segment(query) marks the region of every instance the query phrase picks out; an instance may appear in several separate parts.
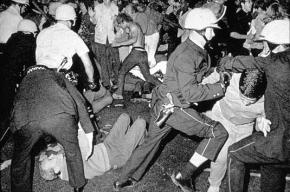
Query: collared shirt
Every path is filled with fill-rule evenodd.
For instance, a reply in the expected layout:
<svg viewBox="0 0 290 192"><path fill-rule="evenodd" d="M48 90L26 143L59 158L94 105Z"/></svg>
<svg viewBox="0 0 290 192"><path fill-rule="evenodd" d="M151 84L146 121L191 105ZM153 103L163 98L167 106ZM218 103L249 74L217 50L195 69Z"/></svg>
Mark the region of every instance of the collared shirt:
<svg viewBox="0 0 290 192"><path fill-rule="evenodd" d="M103 2L102 4L100 4L96 5L95 9L95 13L94 18L96 22L95 31L95 42L103 44L106 44L107 38L110 44L111 43L113 42L115 36L114 32L114 28L113 23L115 16L119 15L118 14L118 7L113 3L111 3L110 7L105 6Z"/></svg>
<svg viewBox="0 0 290 192"><path fill-rule="evenodd" d="M19 12L12 6L11 6L4 11L0 13L0 43L6 43L7 41L13 33L17 32L17 27L20 21L23 19Z"/></svg>
<svg viewBox="0 0 290 192"><path fill-rule="evenodd" d="M220 84L221 83L209 84L205 85L201 84L203 78L208 71L210 67L210 63L208 55L206 51L201 48L189 39L179 45L171 55L168 61L167 66L166 72L163 83L158 89L161 95L166 95L168 92L172 94L173 99L173 103L178 106L187 107L183 102L181 102L178 95L182 95L183 99L187 103L197 103L203 101L220 98L224 95L224 93Z"/></svg>
<svg viewBox="0 0 290 192"><path fill-rule="evenodd" d="M65 57L67 57L67 62L62 69L70 69L72 65L72 58L74 54L82 55L89 52L89 50L83 40L79 36L78 34L73 31L63 24L58 23L50 27L41 31L37 38L36 57L36 63L40 65L44 65L50 68L58 68L62 62Z"/></svg>

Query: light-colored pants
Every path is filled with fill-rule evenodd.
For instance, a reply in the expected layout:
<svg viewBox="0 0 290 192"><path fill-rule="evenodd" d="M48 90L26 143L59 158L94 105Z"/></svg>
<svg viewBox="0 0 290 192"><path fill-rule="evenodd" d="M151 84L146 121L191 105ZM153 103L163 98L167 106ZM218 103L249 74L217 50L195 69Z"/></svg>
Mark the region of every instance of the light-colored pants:
<svg viewBox="0 0 290 192"><path fill-rule="evenodd" d="M111 167L115 169L123 166L127 161L130 157L134 149L143 142L143 139L145 135L146 131L146 122L145 120L141 118L137 118L130 128L130 118L128 114L122 113L115 123L110 133L104 141L104 145L105 145L107 150L110 162Z"/></svg>
<svg viewBox="0 0 290 192"><path fill-rule="evenodd" d="M229 135L229 136L226 142L222 148L215 162L211 162L211 166L210 175L208 179L210 184L210 186L208 190L208 192L219 192L219 188L224 177L226 172L227 166L227 155L228 147L234 143L252 134L253 128L253 123L246 124L242 125L235 125L223 117L220 107L219 102L217 102L214 106L212 110L208 112L206 112L206 115L212 119L218 121L224 126L227 131Z"/></svg>
<svg viewBox="0 0 290 192"><path fill-rule="evenodd" d="M93 108L93 112L96 113L97 113L105 107L111 104L113 100L111 95L109 91L105 88L102 86L101 86L99 91L95 92L89 90L84 93L84 95L89 102L92 106Z"/></svg>
<svg viewBox="0 0 290 192"><path fill-rule="evenodd" d="M149 66L150 68L156 65L155 55L157 48L159 40L159 32L157 32L151 35L145 36L145 49L147 52L148 56L148 60Z"/></svg>

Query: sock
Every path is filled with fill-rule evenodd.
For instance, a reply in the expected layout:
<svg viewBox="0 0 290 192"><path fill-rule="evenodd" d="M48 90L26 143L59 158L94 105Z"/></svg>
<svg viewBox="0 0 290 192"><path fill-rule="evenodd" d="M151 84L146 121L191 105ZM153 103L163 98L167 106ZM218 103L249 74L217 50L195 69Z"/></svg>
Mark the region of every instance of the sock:
<svg viewBox="0 0 290 192"><path fill-rule="evenodd" d="M204 163L204 162L208 160L207 158L195 152L191 158L189 162L195 166L198 167Z"/></svg>

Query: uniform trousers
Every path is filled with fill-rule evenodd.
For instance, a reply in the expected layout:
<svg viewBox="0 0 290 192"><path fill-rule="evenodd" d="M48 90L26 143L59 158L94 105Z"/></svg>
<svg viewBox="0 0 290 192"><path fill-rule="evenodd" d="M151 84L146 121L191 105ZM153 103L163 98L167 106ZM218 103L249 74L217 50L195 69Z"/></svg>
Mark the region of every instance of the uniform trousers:
<svg viewBox="0 0 290 192"><path fill-rule="evenodd" d="M228 176L228 192L243 192L244 188L244 181L246 165L247 163L256 164L262 164L264 167L261 168L262 174L261 184L262 186L263 192L269 191L274 192L281 192L281 188L276 186L275 182L280 183L276 180L282 177L280 173L273 169L270 178L264 174L267 172L271 172L271 166L277 165L286 163L277 159L268 157L264 154L260 153L256 150L255 141L264 137L264 135L260 132L255 132L250 136L230 146L228 152L228 160L227 164ZM275 181L274 183L268 180L274 179ZM276 178L272 177L274 175L278 176ZM268 188L267 190L264 188Z"/></svg>
<svg viewBox="0 0 290 192"><path fill-rule="evenodd" d="M69 184L73 187L79 188L83 186L86 182L84 174L82 158L78 142L77 135L78 131L77 120L71 115L63 113L61 114L55 115L44 120L38 121L33 121L26 125L21 128L14 133L14 138L15 144L12 161L11 168L11 192L32 192L32 158L31 151L36 142L45 134L51 135L63 146L65 151L69 177Z"/></svg>
<svg viewBox="0 0 290 192"><path fill-rule="evenodd" d="M123 168L120 178L120 182L126 181L128 178L132 178L136 180L140 180L143 175L149 164L160 147L160 143L169 133L173 129L180 131L190 136L194 135L200 137L204 138L197 147L196 152L205 157L211 160L214 160L227 139L228 134L224 127L218 122L212 120L206 116L198 113L197 111L192 108L179 109L175 109L174 113L170 116L166 122L165 126L161 128L157 127L154 122L157 113L160 109L162 103L160 100L155 104L153 106L153 112L151 118L149 127L148 134L145 138L144 143L135 150L132 155Z"/></svg>

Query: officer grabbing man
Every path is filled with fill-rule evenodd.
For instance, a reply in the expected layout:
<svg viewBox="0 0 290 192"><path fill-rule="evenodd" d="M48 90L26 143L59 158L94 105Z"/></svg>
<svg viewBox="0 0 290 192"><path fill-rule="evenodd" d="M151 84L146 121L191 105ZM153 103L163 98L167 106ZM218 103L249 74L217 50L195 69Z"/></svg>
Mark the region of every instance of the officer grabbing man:
<svg viewBox="0 0 290 192"><path fill-rule="evenodd" d="M114 182L114 188L117 191L125 187L132 186L135 182L140 180L149 164L158 150L161 141L173 128L182 132L188 135L195 135L204 138L199 145L191 159L186 165L184 170L172 175L173 182L185 192L192 191L191 177L194 171L203 163L208 160L214 160L227 139L228 134L221 123L214 121L198 112L194 106L200 102L219 98L224 95L228 83L223 80L217 83L211 84L201 84L203 78L210 68L210 63L208 55L204 48L205 44L215 36L213 28L218 28L217 24L218 20L210 9L203 8L195 8L189 12L185 20L185 27L191 31L188 39L177 47L170 57L167 66L166 74L163 83L153 90L151 103L152 111L148 134L143 144L136 149L124 167L120 177L118 181ZM225 79L223 74L221 79ZM161 112L165 112L160 117Z"/></svg>

